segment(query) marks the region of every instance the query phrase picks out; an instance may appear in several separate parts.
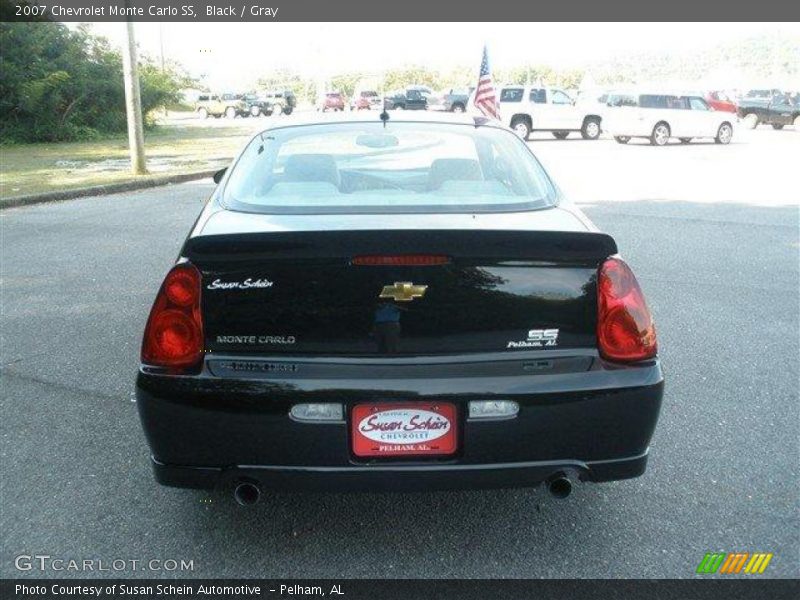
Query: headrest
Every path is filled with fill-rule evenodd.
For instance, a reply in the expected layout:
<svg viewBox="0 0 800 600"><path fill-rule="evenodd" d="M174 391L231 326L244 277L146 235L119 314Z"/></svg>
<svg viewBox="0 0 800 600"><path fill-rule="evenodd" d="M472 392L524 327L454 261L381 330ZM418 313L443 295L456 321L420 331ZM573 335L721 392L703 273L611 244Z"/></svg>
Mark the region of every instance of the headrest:
<svg viewBox="0 0 800 600"><path fill-rule="evenodd" d="M284 170L284 181L295 182L327 182L332 184L338 188L340 183L340 178L338 169L335 161L331 155L323 154L295 154L288 157Z"/></svg>
<svg viewBox="0 0 800 600"><path fill-rule="evenodd" d="M456 180L465 181L474 181L483 180L483 176L479 164L476 160L468 159L436 159L431 164L428 179L428 189L433 190L437 189L441 186L443 182Z"/></svg>

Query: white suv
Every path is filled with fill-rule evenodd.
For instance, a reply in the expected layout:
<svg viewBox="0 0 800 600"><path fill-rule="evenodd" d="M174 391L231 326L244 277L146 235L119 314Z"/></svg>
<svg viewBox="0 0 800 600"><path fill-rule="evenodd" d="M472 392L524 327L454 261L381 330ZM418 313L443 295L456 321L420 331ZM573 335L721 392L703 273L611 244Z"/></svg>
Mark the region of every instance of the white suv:
<svg viewBox="0 0 800 600"><path fill-rule="evenodd" d="M671 138L676 138L682 143L687 144L694 138L712 138L717 144L728 144L732 139L734 123L738 117L730 112L716 111L699 95L680 93L645 93L613 92L608 95L608 108L605 113L604 128L612 134L617 142L625 144L632 138L647 138L652 145L665 146Z"/></svg>
<svg viewBox="0 0 800 600"><path fill-rule="evenodd" d="M532 131L550 131L558 139L564 139L572 132L580 132L584 139L596 140L601 132L601 114L590 106L576 105L575 101L563 90L536 86L508 85L501 88L499 100L501 118L505 124L509 126L523 139L527 139Z"/></svg>

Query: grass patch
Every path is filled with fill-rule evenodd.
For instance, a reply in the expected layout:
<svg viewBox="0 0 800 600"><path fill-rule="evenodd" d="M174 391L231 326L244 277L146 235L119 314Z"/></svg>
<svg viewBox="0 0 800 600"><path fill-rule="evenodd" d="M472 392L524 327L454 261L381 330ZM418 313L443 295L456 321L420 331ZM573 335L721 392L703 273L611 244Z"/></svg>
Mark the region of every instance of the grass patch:
<svg viewBox="0 0 800 600"><path fill-rule="evenodd" d="M0 197L4 198L16 196L130 181L138 178L131 174L127 136L117 136L97 141L58 143L46 143L0 146ZM238 119L234 122L211 119L207 121L188 120L166 124L145 133L145 146L150 176L171 175L224 166L251 136L263 126L263 121L256 119Z"/></svg>

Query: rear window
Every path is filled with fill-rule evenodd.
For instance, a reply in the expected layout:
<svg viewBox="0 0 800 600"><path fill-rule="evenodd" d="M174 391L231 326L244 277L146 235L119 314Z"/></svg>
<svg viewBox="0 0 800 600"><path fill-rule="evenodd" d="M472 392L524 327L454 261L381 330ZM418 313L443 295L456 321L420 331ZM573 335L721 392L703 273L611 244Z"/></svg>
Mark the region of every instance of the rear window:
<svg viewBox="0 0 800 600"><path fill-rule="evenodd" d="M500 102L521 102L524 94L524 90L520 88L506 88L501 91L500 98Z"/></svg>
<svg viewBox="0 0 800 600"><path fill-rule="evenodd" d="M546 103L546 89L531 89L529 96L529 101L533 103L542 104Z"/></svg>
<svg viewBox="0 0 800 600"><path fill-rule="evenodd" d="M638 105L638 102L636 97L632 95L624 94L609 94L607 101L607 105L614 107L634 107Z"/></svg>
<svg viewBox="0 0 800 600"><path fill-rule="evenodd" d="M340 95L339 93L328 93L325 95L329 98L339 99Z"/></svg>
<svg viewBox="0 0 800 600"><path fill-rule="evenodd" d="M746 97L751 98L769 98L779 92L778 90L765 90L761 89L759 90L751 90L747 92Z"/></svg>
<svg viewBox="0 0 800 600"><path fill-rule="evenodd" d="M645 95L647 94L639 96L639 107L646 108L672 109L689 110L689 102L687 97L671 95Z"/></svg>
<svg viewBox="0 0 800 600"><path fill-rule="evenodd" d="M526 210L549 207L555 202L555 191L549 179L526 145L512 133L503 129L456 124L389 122L385 126L381 123L342 123L287 127L267 131L254 138L233 167L223 192L223 203L232 210L274 213L369 212L464 212Z"/></svg>

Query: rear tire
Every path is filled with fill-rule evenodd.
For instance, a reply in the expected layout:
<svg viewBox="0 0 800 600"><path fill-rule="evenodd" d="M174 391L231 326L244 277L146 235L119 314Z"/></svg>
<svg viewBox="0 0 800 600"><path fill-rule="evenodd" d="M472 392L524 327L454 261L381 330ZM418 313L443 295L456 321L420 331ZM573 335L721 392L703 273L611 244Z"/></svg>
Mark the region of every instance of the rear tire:
<svg viewBox="0 0 800 600"><path fill-rule="evenodd" d="M778 130L779 130L783 129L784 125L785 124L777 124L773 123L772 125L773 129Z"/></svg>
<svg viewBox="0 0 800 600"><path fill-rule="evenodd" d="M233 119L236 117L236 110L234 107L230 106L228 107L227 107L224 113L226 118Z"/></svg>
<svg viewBox="0 0 800 600"><path fill-rule="evenodd" d="M209 116L207 109L203 108L201 108L197 111L198 113L199 118L203 119L207 119Z"/></svg>
<svg viewBox="0 0 800 600"><path fill-rule="evenodd" d="M743 117L742 121L745 127L749 129L754 129L758 126L759 122L759 117L754 113L749 113Z"/></svg>
<svg viewBox="0 0 800 600"><path fill-rule="evenodd" d="M530 135L531 131L531 126L527 119L523 117L515 117L511 123L511 127L515 132L522 140L527 141Z"/></svg>
<svg viewBox="0 0 800 600"><path fill-rule="evenodd" d="M581 134L584 139L589 140L595 140L599 138L601 131L600 123L599 119L595 118L587 118L584 122L581 130Z"/></svg>
<svg viewBox="0 0 800 600"><path fill-rule="evenodd" d="M629 142L631 138L627 136L614 136L615 141L620 144L626 144Z"/></svg>
<svg viewBox="0 0 800 600"><path fill-rule="evenodd" d="M690 143L692 138L687 138L683 137L685 138L679 138L681 144L688 144Z"/></svg>
<svg viewBox="0 0 800 600"><path fill-rule="evenodd" d="M553 134L553 136L557 139L562 140L567 138L569 134L569 132L561 131L555 131L551 133Z"/></svg>
<svg viewBox="0 0 800 600"><path fill-rule="evenodd" d="M459 103L455 103L452 107L452 112L457 113L461 113L465 112L465 108L463 104Z"/></svg>
<svg viewBox="0 0 800 600"><path fill-rule="evenodd" d="M257 117L261 115L261 109L259 106L255 105L250 107L250 115L254 117Z"/></svg>
<svg viewBox="0 0 800 600"><path fill-rule="evenodd" d="M719 128L715 139L715 143L725 145L729 144L732 138L733 131L732 126L728 123L722 123Z"/></svg>
<svg viewBox="0 0 800 600"><path fill-rule="evenodd" d="M671 131L669 125L664 122L658 122L655 126L650 137L650 141L651 145L660 146L666 146L671 136Z"/></svg>

